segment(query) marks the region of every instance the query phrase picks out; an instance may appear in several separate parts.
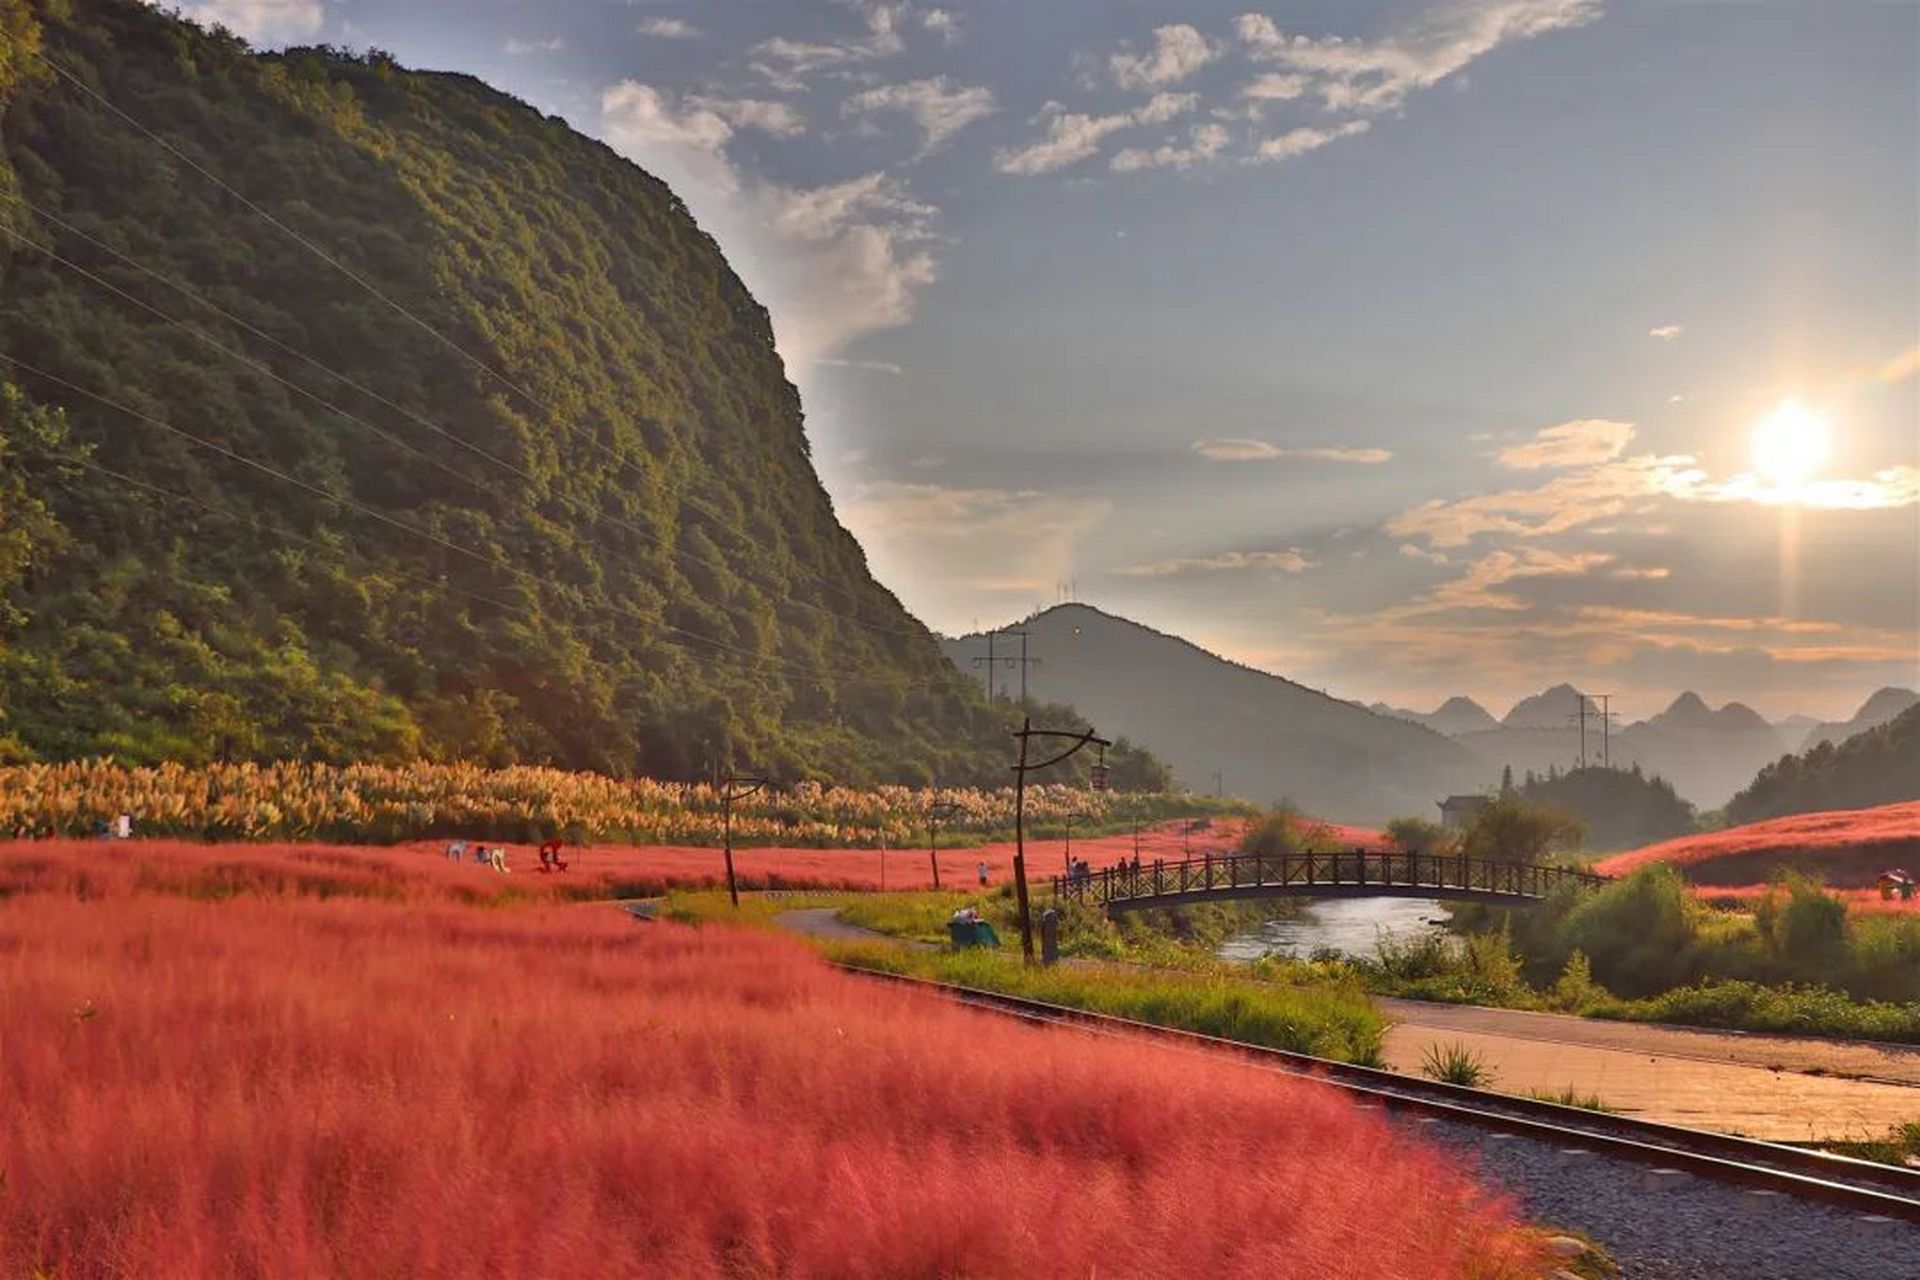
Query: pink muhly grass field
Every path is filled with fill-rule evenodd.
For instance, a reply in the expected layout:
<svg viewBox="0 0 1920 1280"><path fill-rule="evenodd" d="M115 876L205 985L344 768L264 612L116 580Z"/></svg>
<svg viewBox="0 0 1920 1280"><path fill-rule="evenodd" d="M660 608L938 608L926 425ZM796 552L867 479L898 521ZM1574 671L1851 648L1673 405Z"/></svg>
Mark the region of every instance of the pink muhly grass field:
<svg viewBox="0 0 1920 1280"><path fill-rule="evenodd" d="M1594 869L1608 875L1623 875L1651 863L1668 862L1698 884L1735 887L1761 884L1782 869L1809 871L1840 887L1865 887L1885 868L1905 866L1920 873L1920 801L1856 810L1832 811L1795 815L1662 842L1600 860Z"/></svg>
<svg viewBox="0 0 1920 1280"><path fill-rule="evenodd" d="M458 901L435 874L399 881L346 875L331 899L287 896L285 850L220 850L235 889L258 859L259 880L221 902L182 896L157 853L84 845L68 850L16 845L0 858L0 1158L0 1274L135 1277L399 1275L1179 1276L1510 1277L1542 1269L1507 1207L1440 1154L1323 1087L1161 1047L1032 1029L833 972L798 942L750 931L636 924L611 906Z"/></svg>

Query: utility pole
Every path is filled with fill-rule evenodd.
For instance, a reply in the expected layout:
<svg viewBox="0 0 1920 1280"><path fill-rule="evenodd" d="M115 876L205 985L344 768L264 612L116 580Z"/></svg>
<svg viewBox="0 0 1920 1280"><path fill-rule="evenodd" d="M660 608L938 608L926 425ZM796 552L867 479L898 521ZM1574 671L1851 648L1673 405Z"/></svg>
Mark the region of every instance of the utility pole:
<svg viewBox="0 0 1920 1280"><path fill-rule="evenodd" d="M1024 854L1024 789L1026 775L1065 760L1089 745L1110 746L1110 742L1096 736L1090 728L1082 733L1054 730L1034 730L1029 717L1023 717L1022 729L1013 733L1019 744L1017 761L1012 767L1016 774L1016 849L1014 871L1024 962L1030 965L1034 957L1032 923ZM1030 754L1031 741L1036 738L1067 740L1071 744L1044 761L1032 762Z"/></svg>
<svg viewBox="0 0 1920 1280"><path fill-rule="evenodd" d="M1610 724L1612 717L1610 709L1610 694L1592 695L1599 701L1601 708L1600 714L1602 735L1602 767L1610 769Z"/></svg>
<svg viewBox="0 0 1920 1280"><path fill-rule="evenodd" d="M1213 774L1214 784L1214 795L1217 800L1223 796L1223 775L1221 771L1216 770Z"/></svg>
<svg viewBox="0 0 1920 1280"><path fill-rule="evenodd" d="M987 656L983 659L977 656L972 659L972 664L978 666L984 665L986 688L990 703L997 700L994 685L994 646L998 631L989 629L986 633L987 645Z"/></svg>
<svg viewBox="0 0 1920 1280"><path fill-rule="evenodd" d="M723 844L728 887L732 905L737 909L739 901L731 841L731 813L734 802L747 797L763 789L768 785L765 779L730 774L723 781L722 801L723 805Z"/></svg>
<svg viewBox="0 0 1920 1280"><path fill-rule="evenodd" d="M1027 670L1030 665L1040 665L1042 660L1028 657L1028 641L1030 633L1024 629L1017 631L1001 631L1001 635L1018 638L1020 642L1020 655L1017 659L1011 657L1005 660L1008 665L1018 664L1020 672L1020 705L1026 705L1028 699Z"/></svg>
<svg viewBox="0 0 1920 1280"><path fill-rule="evenodd" d="M1584 769L1587 763L1586 746L1588 703L1587 695L1576 691L1577 705L1576 715L1568 717L1569 722L1577 721L1579 728L1579 746L1577 768Z"/></svg>
<svg viewBox="0 0 1920 1280"><path fill-rule="evenodd" d="M937 840L938 824L942 818L949 818L960 810L957 802L934 799L930 802L928 818L930 863L932 872L932 883L935 890L941 888L937 858Z"/></svg>
<svg viewBox="0 0 1920 1280"><path fill-rule="evenodd" d="M1072 873L1071 844L1071 838L1074 821L1081 815L1075 812L1069 812L1065 817L1065 845L1064 854L1068 874Z"/></svg>

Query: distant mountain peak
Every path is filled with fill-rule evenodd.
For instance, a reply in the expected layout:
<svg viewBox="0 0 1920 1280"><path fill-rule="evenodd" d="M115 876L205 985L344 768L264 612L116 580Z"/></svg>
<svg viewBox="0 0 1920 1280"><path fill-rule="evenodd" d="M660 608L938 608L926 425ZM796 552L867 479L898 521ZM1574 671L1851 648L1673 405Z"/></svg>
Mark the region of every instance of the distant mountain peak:
<svg viewBox="0 0 1920 1280"><path fill-rule="evenodd" d="M1699 716L1711 714L1711 707L1694 691L1686 691L1676 697L1663 714L1670 716Z"/></svg>
<svg viewBox="0 0 1920 1280"><path fill-rule="evenodd" d="M1570 684L1562 682L1516 703L1499 723L1507 728L1556 729L1565 727L1568 717L1577 715L1583 694Z"/></svg>

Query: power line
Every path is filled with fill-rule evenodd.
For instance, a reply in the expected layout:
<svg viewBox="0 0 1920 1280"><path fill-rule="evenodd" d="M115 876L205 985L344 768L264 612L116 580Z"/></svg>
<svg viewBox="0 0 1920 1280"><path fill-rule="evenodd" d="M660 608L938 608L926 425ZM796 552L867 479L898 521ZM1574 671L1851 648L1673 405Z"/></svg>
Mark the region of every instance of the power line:
<svg viewBox="0 0 1920 1280"><path fill-rule="evenodd" d="M384 304L483 372L495 378L545 414L557 426L620 464L636 465L570 423L552 407L506 375L467 350L305 236L269 212L92 87L40 51L34 49L33 56L73 86L287 236ZM845 597L857 610L845 618L854 624L899 635L921 637L926 632L864 621L856 613L862 601L853 591L795 560L794 567ZM675 490L681 501L718 518L721 514ZM778 597L807 607L811 604L790 595Z"/></svg>

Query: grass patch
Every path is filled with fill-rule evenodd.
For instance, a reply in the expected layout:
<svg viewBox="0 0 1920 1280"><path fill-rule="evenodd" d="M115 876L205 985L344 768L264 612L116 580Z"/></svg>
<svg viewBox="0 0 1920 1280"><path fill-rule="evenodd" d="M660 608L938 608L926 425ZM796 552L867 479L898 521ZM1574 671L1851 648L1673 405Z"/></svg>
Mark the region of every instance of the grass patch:
<svg viewBox="0 0 1920 1280"><path fill-rule="evenodd" d="M1848 1142L1831 1142L1823 1144L1826 1149L1840 1155L1901 1167L1920 1167L1920 1119L1895 1126L1880 1137Z"/></svg>
<svg viewBox="0 0 1920 1280"><path fill-rule="evenodd" d="M1470 1050L1462 1043L1456 1042L1448 1045L1434 1044L1428 1046L1422 1056L1422 1074L1440 1082L1471 1088L1483 1088L1492 1082L1493 1074L1481 1055Z"/></svg>
<svg viewBox="0 0 1920 1280"><path fill-rule="evenodd" d="M1224 965L1173 972L1084 961L1045 968L1025 966L1015 951L913 952L884 943L831 943L825 948L834 959L868 970L927 978L1287 1050L1369 1065L1380 1065L1384 1021L1356 982L1319 981L1298 985L1260 981L1237 974Z"/></svg>
<svg viewBox="0 0 1920 1280"><path fill-rule="evenodd" d="M1570 1083L1557 1092L1549 1090L1530 1090L1525 1096L1544 1102L1602 1113L1615 1114L1615 1109L1606 1104L1599 1095L1592 1093L1581 1094Z"/></svg>

